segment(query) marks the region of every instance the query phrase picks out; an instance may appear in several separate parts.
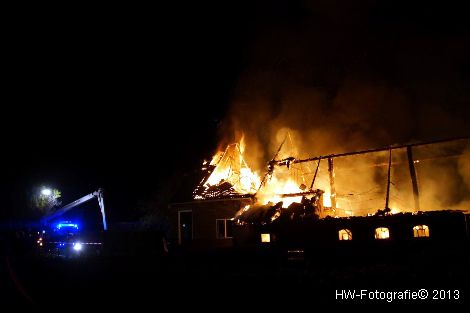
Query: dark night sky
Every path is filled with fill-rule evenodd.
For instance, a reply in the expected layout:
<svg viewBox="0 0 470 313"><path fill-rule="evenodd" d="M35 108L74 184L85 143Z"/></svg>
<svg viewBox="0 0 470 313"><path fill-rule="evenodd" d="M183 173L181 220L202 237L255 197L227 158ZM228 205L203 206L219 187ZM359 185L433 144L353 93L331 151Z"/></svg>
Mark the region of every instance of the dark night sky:
<svg viewBox="0 0 470 313"><path fill-rule="evenodd" d="M3 46L6 80L1 119L2 143L2 216L6 217L25 213L23 200L31 189L39 184L48 184L62 190L64 202L71 201L102 186L106 190L110 217L116 220L134 217L131 212L138 203L150 198L160 183L177 171L189 171L216 148L219 132L241 73L254 62L262 61L250 57L264 37L276 37L276 32L298 30L302 35L298 46L315 47L315 43L307 40L311 28L313 38L319 34L331 41L331 45L319 46L312 58L325 58L318 70L321 74L314 83L334 90L339 81L353 72L404 85L421 86L423 78L450 72L457 85L458 97L449 102L447 109L470 115L468 108L460 111L457 106L468 105L470 69L468 33L469 24L465 8L452 6L442 7L428 3L424 6L397 5L395 1L370 1L345 5L335 1L279 1L222 1L204 4L164 4L153 7L118 7L114 5L96 7L24 7L12 9L6 30ZM449 88L438 78L426 88ZM429 51L429 42L434 42L437 50Z"/></svg>

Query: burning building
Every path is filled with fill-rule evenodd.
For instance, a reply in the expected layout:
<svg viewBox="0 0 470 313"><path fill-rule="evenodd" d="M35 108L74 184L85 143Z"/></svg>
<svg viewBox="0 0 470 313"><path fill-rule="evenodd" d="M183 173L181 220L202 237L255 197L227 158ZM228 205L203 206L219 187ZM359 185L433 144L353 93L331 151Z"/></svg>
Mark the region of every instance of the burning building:
<svg viewBox="0 0 470 313"><path fill-rule="evenodd" d="M321 214L323 210L323 191L319 189L312 189L313 183L307 191L306 180L295 167L291 168L289 162L294 159L284 160L280 162L288 166L288 172L278 171L274 172L274 161L270 162L267 172L263 173L253 171L244 159L245 146L243 138L237 143L229 144L223 151L216 152L211 161L205 161L202 168L202 178L193 193L193 201L182 203L174 203L170 206L175 226L173 234L175 241L182 245L191 242L191 245L225 247L233 245L233 229L234 223L239 216L244 216L256 212L262 207L270 208L272 221L280 215L282 211L291 210L291 205L305 205L305 214L311 215ZM296 174L292 177L292 173Z"/></svg>
<svg viewBox="0 0 470 313"><path fill-rule="evenodd" d="M202 178L193 193L193 201L181 203L174 203L170 205L173 223L173 239L180 245L189 245L199 247L225 247L232 246L233 230L233 218L238 211L253 204L253 197L259 185L259 178L250 169L243 157L244 141L228 145L225 150L216 153L210 162L205 160L201 170Z"/></svg>
<svg viewBox="0 0 470 313"><path fill-rule="evenodd" d="M172 236L181 245L190 244L199 247L229 247L235 243L252 244L277 243L298 248L324 237L324 242L350 240L355 240L426 237L434 236L446 238L444 228L433 222L434 213L422 213L422 211L434 211L422 207L420 200L417 164L428 159L418 150L419 160L413 154L421 147L448 142L448 140L434 142L399 145L383 148L305 158L295 158L292 138L287 134L264 170L253 170L246 161L244 140L230 144L222 151L217 152L210 161L205 161L202 168L202 178L193 193L193 201L170 205L175 228ZM449 211L452 217L447 218L460 230L458 237L466 236L467 217L460 211ZM352 187L367 189L362 192L344 192L366 175L374 173L383 186L369 186L360 184ZM409 190L397 195L396 181L404 181L404 176L408 177ZM356 172L346 183L341 175L352 169ZM362 163L350 158L363 157ZM410 226L402 230L399 225Z"/></svg>

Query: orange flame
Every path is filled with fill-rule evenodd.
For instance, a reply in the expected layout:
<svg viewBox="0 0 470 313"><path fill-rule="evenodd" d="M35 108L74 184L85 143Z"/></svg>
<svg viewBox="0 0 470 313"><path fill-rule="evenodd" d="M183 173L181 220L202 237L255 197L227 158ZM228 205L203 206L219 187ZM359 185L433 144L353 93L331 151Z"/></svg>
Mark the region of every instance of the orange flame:
<svg viewBox="0 0 470 313"><path fill-rule="evenodd" d="M286 208L291 204L295 202L300 202L302 197L301 196L287 197L281 197L281 195L286 194L292 194L302 192L299 186L291 179L283 180L279 180L274 175L268 183L262 188L257 196L258 201L263 204L271 203L275 204L281 201L283 202L283 207Z"/></svg>
<svg viewBox="0 0 470 313"><path fill-rule="evenodd" d="M245 147L243 136L239 143L229 144L225 150L226 151L218 151L213 157L210 163L211 166L215 167L212 173L204 184L204 187L216 186L226 182L231 184L231 185L236 192L240 194L253 194L258 190L260 183L260 178L258 174L252 171L244 159L243 154ZM196 196L196 198L201 198L200 196Z"/></svg>
<svg viewBox="0 0 470 313"><path fill-rule="evenodd" d="M292 203L301 201L302 196L289 196L289 194L297 194L307 190L305 190L307 182L303 181L300 183L291 177L291 169L284 169L278 174L276 170L272 177L271 175L260 189L261 181L259 172L252 170L245 161L244 156L246 146L244 136L242 136L239 142L228 145L225 151L220 151L215 154L209 164L214 167L213 172L204 184L205 187L216 186L226 182L230 183L236 193L256 195L256 199L257 203L264 204L283 202L283 207L286 208ZM325 207L331 207L331 203L329 194L325 194L323 198ZM197 196L195 198L204 198Z"/></svg>

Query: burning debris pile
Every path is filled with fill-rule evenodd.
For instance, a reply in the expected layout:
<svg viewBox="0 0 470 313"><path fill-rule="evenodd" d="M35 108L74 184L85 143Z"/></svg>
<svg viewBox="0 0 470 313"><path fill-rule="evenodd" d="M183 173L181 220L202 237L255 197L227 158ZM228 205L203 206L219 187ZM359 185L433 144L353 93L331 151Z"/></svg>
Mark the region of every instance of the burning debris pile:
<svg viewBox="0 0 470 313"><path fill-rule="evenodd" d="M256 224L264 225L273 223L297 220L317 220L322 215L324 208L322 202L323 190L318 189L308 194L309 198L306 195L302 196L300 201L291 203L285 208L282 200L275 204L271 202L267 204L262 204L256 203L252 206L248 205L237 213L234 220L237 225Z"/></svg>

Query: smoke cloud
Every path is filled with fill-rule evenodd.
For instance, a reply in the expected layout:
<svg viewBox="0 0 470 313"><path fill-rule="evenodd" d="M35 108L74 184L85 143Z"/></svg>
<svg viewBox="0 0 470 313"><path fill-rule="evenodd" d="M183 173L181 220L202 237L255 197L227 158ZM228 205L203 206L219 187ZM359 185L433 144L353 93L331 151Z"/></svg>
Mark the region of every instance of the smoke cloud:
<svg viewBox="0 0 470 313"><path fill-rule="evenodd" d="M334 8L325 3L312 5L301 2L293 13L262 19L252 42L246 53L246 63L234 92L231 108L221 128L221 146L239 140L243 133L246 144L245 158L249 165L261 174L265 172L267 162L273 157L283 140L288 137L278 159L289 156L303 158L418 141L425 141L470 135L468 129L470 94L467 89L470 77L461 71L468 66L465 56L470 53L470 47L464 35L458 33L426 32L411 19L382 21L379 17L384 14L384 8L369 6ZM419 184L422 210L449 209L470 209L470 165L468 140L416 148L414 153ZM372 213L384 207L388 156L386 152L368 155L335 159L336 187L340 205L343 209L358 214ZM414 207L406 151L393 151L393 162L390 207L409 211ZM328 171L325 162L321 166L316 186L329 191ZM302 168L294 169L309 181L313 176L316 163L305 163Z"/></svg>

